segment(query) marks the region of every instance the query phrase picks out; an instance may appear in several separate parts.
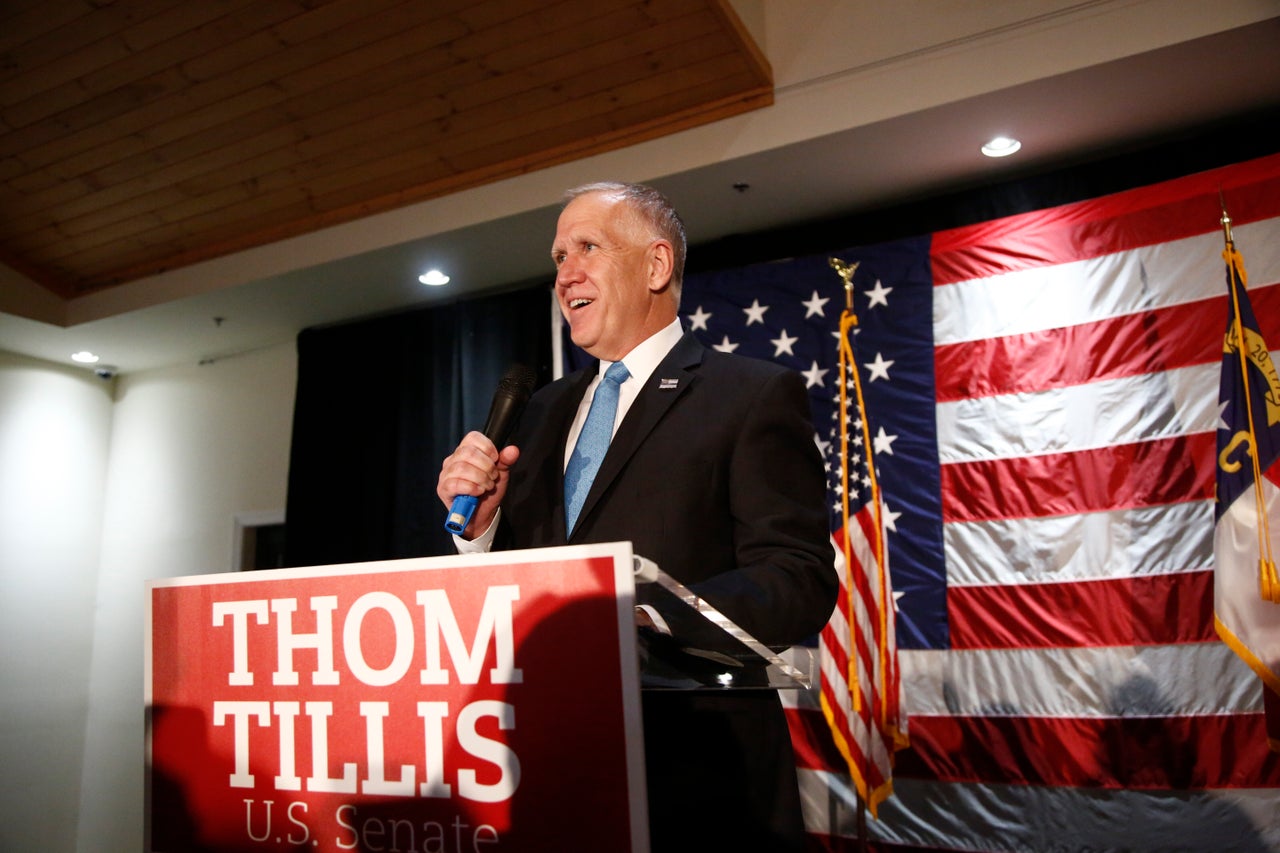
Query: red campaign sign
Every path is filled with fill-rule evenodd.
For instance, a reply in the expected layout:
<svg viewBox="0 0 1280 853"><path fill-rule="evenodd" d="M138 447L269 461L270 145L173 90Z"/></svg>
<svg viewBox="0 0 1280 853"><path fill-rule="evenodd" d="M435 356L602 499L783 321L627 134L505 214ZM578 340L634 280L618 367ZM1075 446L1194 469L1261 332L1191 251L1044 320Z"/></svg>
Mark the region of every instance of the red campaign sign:
<svg viewBox="0 0 1280 853"><path fill-rule="evenodd" d="M147 583L148 849L152 851L428 851L435 853L541 850L647 850L647 838L630 544L618 543L462 557L434 558L152 581Z"/></svg>

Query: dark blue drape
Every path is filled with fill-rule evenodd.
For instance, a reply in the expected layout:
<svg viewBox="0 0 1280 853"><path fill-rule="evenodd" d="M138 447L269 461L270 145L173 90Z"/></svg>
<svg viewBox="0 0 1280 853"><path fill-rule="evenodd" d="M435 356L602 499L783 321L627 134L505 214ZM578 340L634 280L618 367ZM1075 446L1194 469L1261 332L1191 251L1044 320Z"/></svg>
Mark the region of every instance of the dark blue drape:
<svg viewBox="0 0 1280 853"><path fill-rule="evenodd" d="M455 553L443 525L445 512L434 492L440 464L466 431L483 427L493 392L507 367L517 361L535 369L540 386L551 379L550 293L547 287L535 287L482 299L304 331L298 337L298 376L286 510L285 563L290 566L319 565Z"/></svg>

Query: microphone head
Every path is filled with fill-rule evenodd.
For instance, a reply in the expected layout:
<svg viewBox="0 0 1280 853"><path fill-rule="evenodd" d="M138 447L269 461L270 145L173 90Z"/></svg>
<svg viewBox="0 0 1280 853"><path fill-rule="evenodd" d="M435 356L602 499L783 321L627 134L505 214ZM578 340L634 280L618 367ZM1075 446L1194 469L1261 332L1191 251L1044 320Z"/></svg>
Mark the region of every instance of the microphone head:
<svg viewBox="0 0 1280 853"><path fill-rule="evenodd" d="M523 408L531 396L535 380L535 373L531 368L520 364L513 364L507 369L494 394L488 418L483 431L497 445L501 447Z"/></svg>
<svg viewBox="0 0 1280 853"><path fill-rule="evenodd" d="M531 395L536 379L534 369L522 364L512 364L507 369L499 383L498 390L512 395L523 402Z"/></svg>

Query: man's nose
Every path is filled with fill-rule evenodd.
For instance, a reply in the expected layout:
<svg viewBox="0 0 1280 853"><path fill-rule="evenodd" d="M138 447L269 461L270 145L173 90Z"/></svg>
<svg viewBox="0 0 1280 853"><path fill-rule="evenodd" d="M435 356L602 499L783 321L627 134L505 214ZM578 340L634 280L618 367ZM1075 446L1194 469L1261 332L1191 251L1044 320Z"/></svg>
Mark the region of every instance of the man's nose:
<svg viewBox="0 0 1280 853"><path fill-rule="evenodd" d="M560 265L557 270L556 279L556 286L562 288L578 282L582 280L582 273L581 266L572 258L566 258Z"/></svg>

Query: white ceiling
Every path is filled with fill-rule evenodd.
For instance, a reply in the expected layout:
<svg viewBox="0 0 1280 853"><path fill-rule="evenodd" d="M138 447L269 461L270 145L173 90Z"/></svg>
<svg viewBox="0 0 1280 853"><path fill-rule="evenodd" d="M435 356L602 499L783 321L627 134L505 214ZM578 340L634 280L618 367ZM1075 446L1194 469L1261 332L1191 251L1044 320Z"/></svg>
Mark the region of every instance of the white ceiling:
<svg viewBox="0 0 1280 853"><path fill-rule="evenodd" d="M0 271L0 349L66 364L71 352L88 348L125 373L193 363L290 341L308 326L462 298L551 275L547 251L562 188L603 178L646 181L663 189L683 212L694 248L714 239L865 210L1123 150L1262 109L1280 108L1280 0L1217 0L1214 4L1167 0L1023 0L975 5L918 0L876 5L857 0L743 0L733 3L773 64L777 97L772 107L685 132L186 268L60 304L9 269ZM1015 135L1025 143L1022 153L1002 161L979 155L980 142L1000 132ZM445 288L425 289L415 277L431 265L447 270L454 280Z"/></svg>

